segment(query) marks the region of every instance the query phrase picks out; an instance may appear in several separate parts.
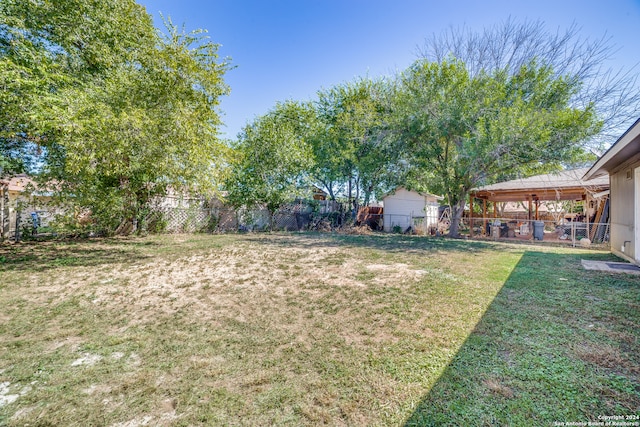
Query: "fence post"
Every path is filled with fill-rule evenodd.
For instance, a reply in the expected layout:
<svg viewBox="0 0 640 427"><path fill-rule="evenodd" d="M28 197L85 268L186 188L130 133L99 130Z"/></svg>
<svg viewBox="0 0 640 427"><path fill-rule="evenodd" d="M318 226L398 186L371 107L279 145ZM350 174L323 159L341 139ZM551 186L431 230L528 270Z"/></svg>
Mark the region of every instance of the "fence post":
<svg viewBox="0 0 640 427"><path fill-rule="evenodd" d="M19 242L20 240L20 228L21 210L17 206L16 211L15 230L15 239L14 237L15 242Z"/></svg>
<svg viewBox="0 0 640 427"><path fill-rule="evenodd" d="M474 237L473 222L473 201L474 197L471 195L469 195L469 237L472 238ZM464 213L463 211L463 215L464 217Z"/></svg>
<svg viewBox="0 0 640 427"><path fill-rule="evenodd" d="M8 187L5 187L3 182L0 182L0 238L0 242L4 241L8 236L9 231L8 206L9 205L8 198Z"/></svg>

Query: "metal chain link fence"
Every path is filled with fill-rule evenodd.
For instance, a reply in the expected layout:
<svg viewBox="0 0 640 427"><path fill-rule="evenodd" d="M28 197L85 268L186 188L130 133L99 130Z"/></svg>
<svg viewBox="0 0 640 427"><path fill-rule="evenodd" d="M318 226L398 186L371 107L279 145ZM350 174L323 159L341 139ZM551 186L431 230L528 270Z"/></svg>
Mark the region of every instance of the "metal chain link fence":
<svg viewBox="0 0 640 427"><path fill-rule="evenodd" d="M271 215L267 209L261 208L248 209L244 208L236 210L231 208L177 207L157 207L146 217L147 229L151 232L167 232L171 233L184 232L222 232L275 230L292 231L333 229L339 227L348 222L348 214L344 206L336 203L323 205L303 203L296 203L283 206ZM336 210L327 209L328 205Z"/></svg>
<svg viewBox="0 0 640 427"><path fill-rule="evenodd" d="M307 230L328 231L353 226L365 226L372 230L430 235L446 233L447 222L435 217L370 213L356 216L349 211L348 205L332 201L295 202L284 206L271 215L266 209L234 209L226 206L210 207L200 203L189 206L155 206L143 221L145 231L153 233L171 233L261 231L271 230L296 231ZM586 246L609 247L610 223L593 223L584 221L538 221L507 218L464 218L461 231L480 238L529 240L566 243L576 246ZM37 213L39 231L53 224L56 212L52 210L15 209L11 211L4 209L2 217L0 240L18 240L32 235L34 231L32 214Z"/></svg>
<svg viewBox="0 0 640 427"><path fill-rule="evenodd" d="M552 221L530 220L517 220L506 218L473 218L472 220L464 219L468 222L463 226L475 237L497 239L508 239L541 241L567 243L573 246L590 246L594 245L605 248L609 247L610 223L595 223L583 221Z"/></svg>

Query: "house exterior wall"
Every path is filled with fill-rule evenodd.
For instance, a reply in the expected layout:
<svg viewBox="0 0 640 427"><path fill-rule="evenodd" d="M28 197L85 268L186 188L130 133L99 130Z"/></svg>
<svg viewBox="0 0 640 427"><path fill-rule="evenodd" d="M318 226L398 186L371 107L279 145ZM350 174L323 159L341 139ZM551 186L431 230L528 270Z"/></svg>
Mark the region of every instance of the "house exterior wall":
<svg viewBox="0 0 640 427"><path fill-rule="evenodd" d="M384 231L389 232L393 231L394 227L399 226L403 231L411 227L417 227L416 220L420 220L420 225L427 227L437 225L438 217L438 202L435 196L429 195L423 195L416 192L407 190L403 188L398 188L396 192L383 198L384 209L383 210L383 225Z"/></svg>
<svg viewBox="0 0 640 427"><path fill-rule="evenodd" d="M635 241L636 213L635 211L637 204L636 198L640 196L640 184L637 180L635 172L636 168L640 167L640 154L626 162L610 174L611 192L611 232L610 236L611 246L611 250L614 254L632 261L637 261L640 249Z"/></svg>

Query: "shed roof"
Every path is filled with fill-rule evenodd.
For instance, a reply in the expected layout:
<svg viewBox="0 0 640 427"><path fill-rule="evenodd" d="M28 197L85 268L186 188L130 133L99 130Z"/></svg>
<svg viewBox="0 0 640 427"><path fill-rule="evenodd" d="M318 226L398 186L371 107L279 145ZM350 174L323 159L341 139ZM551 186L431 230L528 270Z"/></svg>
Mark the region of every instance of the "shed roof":
<svg viewBox="0 0 640 427"><path fill-rule="evenodd" d="M412 192L424 197L431 197L436 199L437 200L442 200L445 198L442 196L434 195L434 194L413 190L403 186L398 186L400 187L397 187L393 190L387 193L382 195L383 200L388 197L393 195L397 192L401 190L406 190L404 191Z"/></svg>
<svg viewBox="0 0 640 427"><path fill-rule="evenodd" d="M588 193L594 193L609 189L609 180L607 175L587 181L582 179L589 168L581 168L534 176L527 178L513 180L481 187L472 190L473 197L494 201L519 201L526 200L530 197L534 200L579 200Z"/></svg>

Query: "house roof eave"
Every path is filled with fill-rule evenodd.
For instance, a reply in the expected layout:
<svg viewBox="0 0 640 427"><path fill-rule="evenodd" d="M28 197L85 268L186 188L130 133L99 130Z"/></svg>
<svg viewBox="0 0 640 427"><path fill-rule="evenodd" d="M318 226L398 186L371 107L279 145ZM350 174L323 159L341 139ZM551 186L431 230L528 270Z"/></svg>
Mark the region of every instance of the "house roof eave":
<svg viewBox="0 0 640 427"><path fill-rule="evenodd" d="M619 166L632 156L640 152L640 118L633 124L629 128L594 164L585 174L583 180L590 180L605 175L609 175L612 170Z"/></svg>

